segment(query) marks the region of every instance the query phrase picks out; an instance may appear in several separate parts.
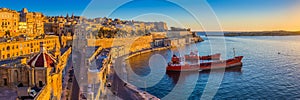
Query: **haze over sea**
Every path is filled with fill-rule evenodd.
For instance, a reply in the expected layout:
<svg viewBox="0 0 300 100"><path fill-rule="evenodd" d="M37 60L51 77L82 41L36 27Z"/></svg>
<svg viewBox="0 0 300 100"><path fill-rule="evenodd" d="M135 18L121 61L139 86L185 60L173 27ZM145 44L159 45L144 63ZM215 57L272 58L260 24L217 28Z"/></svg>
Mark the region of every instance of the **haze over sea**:
<svg viewBox="0 0 300 100"><path fill-rule="evenodd" d="M233 56L232 48L236 48L236 55L240 55L244 56L243 63L243 67L241 68L226 70L223 79L214 99L231 99L235 98L242 99L285 99L300 98L300 88L300 39L299 41L300 36L259 36L247 37L212 37L203 42L191 45L197 47L200 55L207 55L213 53L219 53L217 52L211 52L211 44L216 45L212 47L226 47L227 57L222 58L232 58ZM196 99L200 98L207 83L210 74L207 72L190 72L188 73L184 73L180 77L178 73L166 73L160 82L154 86L142 89L160 98L162 98L168 94L173 89L176 84L182 87L181 90L173 91L179 96L173 99L182 99L180 95L189 95L189 99ZM154 68L150 71L149 64L149 60L152 55L159 54L165 57L165 58L169 63L172 53L171 49L162 51L153 52L134 57L128 60L137 75L145 76L153 71L157 73L165 73L161 68ZM134 82L132 84L148 84L142 82L140 83L129 73L128 81ZM210 40L221 40L225 38L225 46L217 43L210 43ZM184 92L189 90L193 90L192 94L187 94ZM190 51L187 45L185 52L187 55ZM177 82L179 77L183 79L184 81ZM217 72L211 74L215 75L222 74ZM194 88L193 82L196 83Z"/></svg>

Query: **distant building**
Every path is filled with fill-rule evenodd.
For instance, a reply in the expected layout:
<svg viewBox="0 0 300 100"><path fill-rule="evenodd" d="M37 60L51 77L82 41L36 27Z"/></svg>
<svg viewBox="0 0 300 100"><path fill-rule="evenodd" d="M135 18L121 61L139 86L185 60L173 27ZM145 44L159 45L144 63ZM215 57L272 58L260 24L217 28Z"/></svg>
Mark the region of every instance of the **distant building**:
<svg viewBox="0 0 300 100"><path fill-rule="evenodd" d="M179 38L189 36L191 37L192 33L189 31L168 31L167 33L167 37L170 38Z"/></svg>
<svg viewBox="0 0 300 100"><path fill-rule="evenodd" d="M80 17L81 16L74 16L73 13L71 17L70 18L68 14L67 15L66 17L60 16L55 16L47 17L47 22L44 23L45 34L46 33L55 34L61 36L72 36L74 35L75 27L79 21Z"/></svg>
<svg viewBox="0 0 300 100"><path fill-rule="evenodd" d="M26 22L26 28L27 28L25 33L26 33L30 36L38 36L45 33L44 30L44 24L45 18L43 14L38 12L27 12L29 11L25 8L23 8L20 12L19 10L20 16L20 22Z"/></svg>
<svg viewBox="0 0 300 100"><path fill-rule="evenodd" d="M170 27L171 30L169 31L191 31L191 29L189 28L185 29L187 28L180 28L174 27Z"/></svg>
<svg viewBox="0 0 300 100"><path fill-rule="evenodd" d="M27 28L27 23L25 22L19 22L19 33L22 34L26 34Z"/></svg>

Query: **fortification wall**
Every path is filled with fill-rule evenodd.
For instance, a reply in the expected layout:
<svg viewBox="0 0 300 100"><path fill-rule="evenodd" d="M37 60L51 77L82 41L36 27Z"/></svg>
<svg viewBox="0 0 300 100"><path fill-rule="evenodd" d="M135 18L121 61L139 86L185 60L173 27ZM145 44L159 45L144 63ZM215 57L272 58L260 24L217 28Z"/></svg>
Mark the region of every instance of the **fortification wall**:
<svg viewBox="0 0 300 100"><path fill-rule="evenodd" d="M90 46L100 46L104 48L108 48L112 47L121 46L125 47L126 51L134 52L140 50L144 49L151 48L152 36L142 36L140 37L123 38L106 39L88 39L87 43L89 47Z"/></svg>

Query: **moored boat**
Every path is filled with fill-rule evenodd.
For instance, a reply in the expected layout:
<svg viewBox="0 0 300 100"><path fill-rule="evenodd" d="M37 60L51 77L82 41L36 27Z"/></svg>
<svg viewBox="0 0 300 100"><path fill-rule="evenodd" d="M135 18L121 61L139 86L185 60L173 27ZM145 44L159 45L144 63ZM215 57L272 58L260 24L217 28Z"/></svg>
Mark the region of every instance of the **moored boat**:
<svg viewBox="0 0 300 100"><path fill-rule="evenodd" d="M180 61L179 57L176 57L175 54L172 58L172 60L168 65L166 70L169 71L201 71L215 69L230 68L235 67L242 66L242 62L243 56L238 56L231 59L225 60L221 60L209 62L203 62L199 64L183 64Z"/></svg>

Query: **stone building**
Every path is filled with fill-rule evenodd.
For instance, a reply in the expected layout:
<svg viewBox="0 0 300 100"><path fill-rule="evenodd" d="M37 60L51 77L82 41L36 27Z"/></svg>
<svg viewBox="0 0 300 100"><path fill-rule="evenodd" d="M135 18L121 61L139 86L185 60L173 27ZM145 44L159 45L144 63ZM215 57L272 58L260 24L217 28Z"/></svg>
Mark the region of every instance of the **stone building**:
<svg viewBox="0 0 300 100"><path fill-rule="evenodd" d="M75 26L77 23L79 19L79 16L74 16L73 13L71 17L70 17L67 15L66 17L60 16L55 16L49 17L48 16L47 21L44 26L45 26L45 33L52 33L52 34L68 36L73 35L75 30Z"/></svg>
<svg viewBox="0 0 300 100"><path fill-rule="evenodd" d="M27 27L27 23L25 22L19 22L19 33L22 34L26 35Z"/></svg>
<svg viewBox="0 0 300 100"><path fill-rule="evenodd" d="M43 14L38 12L30 12L25 8L24 8L20 11L20 22L26 22L26 26L27 26L26 32L28 35L29 36L38 36L42 34L44 34L44 24L45 18Z"/></svg>
<svg viewBox="0 0 300 100"><path fill-rule="evenodd" d="M12 90L14 90L18 93L16 94L19 99L34 99L43 100L50 99L59 100L61 96L62 86L62 68L59 60L58 59L60 56L60 51L58 50L56 54L57 58L52 54L48 53L42 41L40 44L40 52L34 56L29 59L31 60L22 59L18 59L15 61L8 61L12 63L8 63L0 65L0 76L1 78L0 83L0 87L7 87ZM58 47L60 46L55 46Z"/></svg>
<svg viewBox="0 0 300 100"><path fill-rule="evenodd" d="M3 37L7 35L14 36L18 36L17 31L18 33L19 19L20 19L19 14L17 11L8 9L9 8L0 8L0 26L1 24L0 29L0 37Z"/></svg>
<svg viewBox="0 0 300 100"><path fill-rule="evenodd" d="M30 55L36 53L38 53L40 49L40 42L44 42L45 45L48 50L52 50L56 49L54 48L56 44L59 44L59 40L58 36L46 36L46 37L41 39L37 39L21 41L17 41L9 42L10 43L4 42L0 43L0 60L10 59L15 58L22 56Z"/></svg>

